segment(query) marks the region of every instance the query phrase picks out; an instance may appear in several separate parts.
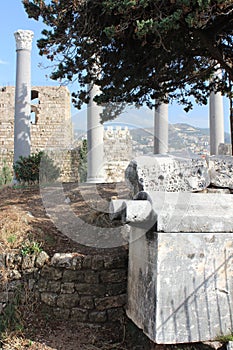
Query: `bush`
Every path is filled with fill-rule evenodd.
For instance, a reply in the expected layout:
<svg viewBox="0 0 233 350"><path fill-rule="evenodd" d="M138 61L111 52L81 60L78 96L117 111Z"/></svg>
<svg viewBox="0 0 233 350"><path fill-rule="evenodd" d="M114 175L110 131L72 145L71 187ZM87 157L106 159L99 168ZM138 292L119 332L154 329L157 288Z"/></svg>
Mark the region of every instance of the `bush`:
<svg viewBox="0 0 233 350"><path fill-rule="evenodd" d="M4 158L3 162L3 166L2 169L0 173L0 186L1 186L11 183L12 179L13 178L12 173L8 165L7 166L6 161Z"/></svg>
<svg viewBox="0 0 233 350"><path fill-rule="evenodd" d="M58 167L54 165L53 160L46 154L42 151L32 154L27 157L21 156L17 162L13 166L16 180L20 182L34 183L37 182L50 182L55 180L59 177L60 171Z"/></svg>

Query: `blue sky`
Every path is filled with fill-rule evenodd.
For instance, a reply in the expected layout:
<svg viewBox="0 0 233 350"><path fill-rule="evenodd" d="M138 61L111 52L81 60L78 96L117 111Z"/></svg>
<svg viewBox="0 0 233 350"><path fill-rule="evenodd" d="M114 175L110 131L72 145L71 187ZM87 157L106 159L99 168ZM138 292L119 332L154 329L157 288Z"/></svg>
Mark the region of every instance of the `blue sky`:
<svg viewBox="0 0 233 350"><path fill-rule="evenodd" d="M20 0L2 0L0 7L0 86L10 85L11 86L15 85L16 53L16 48L14 32L20 29L28 29L34 31L34 36L32 48L31 61L32 65L31 67L32 85L59 85L48 78L51 68L44 68L50 66L51 62L40 56L39 51L36 45L36 41L41 37L41 32L44 27L43 23L28 18ZM179 122L201 127L208 127L208 106L195 106L193 110L187 114L180 105L174 104L169 107L169 122L174 123ZM119 123L128 124L140 127L148 127L153 126L153 111L143 108L139 111L130 109L128 112L123 114L118 120ZM78 111L72 107L72 117L74 122L75 128L83 129L86 125L86 109ZM229 131L229 106L228 101L224 98L225 131ZM72 92L74 85L67 86Z"/></svg>

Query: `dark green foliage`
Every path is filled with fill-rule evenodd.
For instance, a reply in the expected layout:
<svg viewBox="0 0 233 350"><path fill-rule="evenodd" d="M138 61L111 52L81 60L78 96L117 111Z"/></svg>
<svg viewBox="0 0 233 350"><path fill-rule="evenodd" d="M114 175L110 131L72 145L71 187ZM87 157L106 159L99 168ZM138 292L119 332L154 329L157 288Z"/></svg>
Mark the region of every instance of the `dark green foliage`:
<svg viewBox="0 0 233 350"><path fill-rule="evenodd" d="M6 185L10 183L11 183L13 176L12 177L12 172L9 167L6 163L6 161L4 158L3 162L3 166L0 173L0 186Z"/></svg>
<svg viewBox="0 0 233 350"><path fill-rule="evenodd" d="M16 180L20 182L34 183L39 182L50 182L57 179L59 176L60 172L58 167L54 165L53 160L46 154L42 151L32 154L27 157L21 157L13 166Z"/></svg>
<svg viewBox="0 0 233 350"><path fill-rule="evenodd" d="M79 149L79 172L80 182L85 182L87 179L87 139L83 140L81 145Z"/></svg>
<svg viewBox="0 0 233 350"><path fill-rule="evenodd" d="M76 79L79 83L77 91L73 93L73 102L77 108L81 108L82 103L87 103L89 99L87 84L94 83L100 87L101 93L95 99L97 103L131 103L137 106L145 104L151 108L157 103L164 101L171 102L175 99L184 106L187 111L193 106L189 97L193 96L198 104L206 104L211 90L220 91L229 95L231 87L228 83L228 78L233 79L233 7L232 0L103 0L22 0L29 17L37 20L41 18L48 27L42 32L43 36L38 42L40 54L57 63L51 77L56 80L65 79L69 81ZM218 67L217 63L223 71L223 78L211 80Z"/></svg>

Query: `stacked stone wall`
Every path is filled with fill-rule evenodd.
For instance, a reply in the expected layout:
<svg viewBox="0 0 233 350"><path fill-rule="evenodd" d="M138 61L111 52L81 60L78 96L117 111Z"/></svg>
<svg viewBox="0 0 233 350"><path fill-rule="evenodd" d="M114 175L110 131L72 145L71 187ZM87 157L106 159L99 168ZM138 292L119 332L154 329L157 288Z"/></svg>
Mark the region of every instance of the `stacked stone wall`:
<svg viewBox="0 0 233 350"><path fill-rule="evenodd" d="M46 253L42 251L39 255L29 255L23 256L17 253L0 254L1 281L0 298L0 313L3 313L5 308L8 304L13 302L14 294L20 289L29 291L35 301L40 304L40 308L46 310L47 314L53 318L81 322L95 325L102 325L106 323L121 323L125 315L126 294L127 284L127 251L119 250L114 254L83 255L78 253L56 253L50 260Z"/></svg>
<svg viewBox="0 0 233 350"><path fill-rule="evenodd" d="M78 163L79 159L78 154L78 150L71 148L73 141L73 128L71 120L70 105L70 95L67 87L42 87L36 86L32 88L32 99L31 110L35 113L34 120L31 120L31 152L34 153L42 150L46 151L60 168L61 172L60 180L67 182L78 181ZM15 88L7 86L0 88L0 168L1 170L5 161L8 166L12 171L14 149L14 115L15 93Z"/></svg>
<svg viewBox="0 0 233 350"><path fill-rule="evenodd" d="M124 128L118 127L114 130L112 127L108 127L104 133L104 155L105 167L104 165L106 179L104 180L107 182L115 182L124 181L125 177L125 170L132 158L132 137L127 127Z"/></svg>

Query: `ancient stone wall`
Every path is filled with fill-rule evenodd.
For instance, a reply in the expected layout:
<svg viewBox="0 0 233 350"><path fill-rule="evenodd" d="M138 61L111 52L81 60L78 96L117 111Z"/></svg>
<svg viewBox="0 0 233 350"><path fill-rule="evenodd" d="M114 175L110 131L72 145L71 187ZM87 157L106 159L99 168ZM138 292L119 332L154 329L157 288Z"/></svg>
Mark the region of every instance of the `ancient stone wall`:
<svg viewBox="0 0 233 350"><path fill-rule="evenodd" d="M115 182L124 181L125 177L125 170L132 158L132 137L127 127L124 128L118 127L114 130L112 127L108 127L104 133L104 145L105 177L105 182Z"/></svg>
<svg viewBox="0 0 233 350"><path fill-rule="evenodd" d="M1 277L0 302L0 314L4 312L4 308L13 301L14 295L19 289L26 290L32 294L34 299L39 303L41 309L45 309L48 315L52 317L91 324L102 325L106 323L113 323L118 322L119 326L125 314L124 308L126 303L127 257L127 252L119 249L116 253L107 254L85 255L77 253L57 253L50 259L46 252L42 252L37 255L21 255L16 253L0 254Z"/></svg>
<svg viewBox="0 0 233 350"><path fill-rule="evenodd" d="M59 166L61 170L61 175L60 180L65 181L78 181L78 151L71 149L73 141L73 128L71 120L70 105L70 93L66 87L42 87L36 86L32 87L31 96L32 97L31 104L31 152L33 153L44 149L52 157ZM2 169L4 159L11 170L12 169L14 148L14 109L15 87L7 87L0 88L0 169Z"/></svg>

